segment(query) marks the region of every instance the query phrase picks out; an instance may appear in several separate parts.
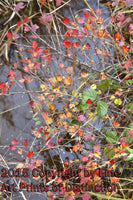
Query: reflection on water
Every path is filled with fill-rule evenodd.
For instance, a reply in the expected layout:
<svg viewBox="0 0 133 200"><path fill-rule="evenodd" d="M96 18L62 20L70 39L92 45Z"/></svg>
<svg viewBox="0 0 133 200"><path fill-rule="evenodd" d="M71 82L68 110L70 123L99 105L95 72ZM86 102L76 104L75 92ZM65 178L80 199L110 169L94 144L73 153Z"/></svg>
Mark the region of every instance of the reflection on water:
<svg viewBox="0 0 133 200"><path fill-rule="evenodd" d="M1 113L0 122L0 131L1 135L0 140L0 151L2 155L6 159L8 164L12 163L23 162L25 158L21 155L18 155L17 150L15 154L14 151L10 151L9 146L14 138L19 139L19 147L22 148L22 143L24 139L28 139L28 144L29 146L33 145L34 149L38 152L44 144L45 140L41 140L37 139L34 142L34 135L31 134L31 126L34 126L34 122L32 119L32 115L29 111L31 110L29 103L33 97L23 91L28 90L38 90L40 89L37 81L33 81L32 84L21 84L16 80L13 86L10 91L14 93L13 95L6 95L0 96L0 115ZM44 165L49 168L56 168L58 169L63 168L63 161L68 158L68 159L73 160L76 158L80 159L82 155L76 152L71 152L69 148L75 145L76 141L72 140L68 146L63 146L57 149L53 149L42 152L39 158L44 160ZM81 43L85 43L87 42L91 45L92 49L89 53L89 57L94 60L97 65L91 64L88 59L75 50L75 53L80 62L78 65L74 66L74 76L75 82L73 86L73 90L78 88L80 84L80 80L76 79L80 76L81 71L86 69L82 64L83 60L91 66L98 69L105 68L103 64L102 59L100 57L101 62L99 64L99 58L95 53L96 45L92 40L88 38L84 38ZM72 62L67 60L59 55L55 54L53 61L49 65L45 70L41 70L40 77L42 76L44 82L47 82L49 77L59 75L60 73L63 77L66 73L64 67L63 69L59 68L58 63L60 62L64 62L66 66L71 66ZM70 6L71 7L67 6L61 10L65 17L69 17L71 19L78 14L78 15L82 17L84 13L80 10L88 8L83 1L74 0L70 2ZM11 55L10 60L11 64L9 66L4 63L2 59L0 62L2 63L0 75L0 82L5 82L7 79L7 74L11 65L19 60L19 58L16 52L15 46L11 46L10 55ZM101 4L97 3L100 1L89 1L90 6L95 10L99 8L102 9L104 19L109 19L109 12L107 8ZM46 199L45 194L29 194L29 199ZM63 104L57 98L56 104L58 113L63 112ZM62 142L62 145L68 141L72 137L63 130L60 130L65 136ZM98 118L96 124L96 129L100 130L102 123ZM87 151L91 151L92 146L86 143L86 147ZM21 59L25 59L27 56L27 50L25 53ZM12 194L14 195L13 199L17 200L18 198L17 194ZM56 36L52 36L53 41L56 41ZM68 90L68 95L71 90L71 86ZM24 41L19 41L23 44L27 43ZM42 34L46 34L42 29ZM1 165L5 165L3 160ZM96 44L100 47L101 43ZM40 57L40 62L43 62ZM66 98L70 98L67 95ZM15 164L10 166L16 166ZM21 196L19 199L23 199ZM108 20L105 21L108 23Z"/></svg>

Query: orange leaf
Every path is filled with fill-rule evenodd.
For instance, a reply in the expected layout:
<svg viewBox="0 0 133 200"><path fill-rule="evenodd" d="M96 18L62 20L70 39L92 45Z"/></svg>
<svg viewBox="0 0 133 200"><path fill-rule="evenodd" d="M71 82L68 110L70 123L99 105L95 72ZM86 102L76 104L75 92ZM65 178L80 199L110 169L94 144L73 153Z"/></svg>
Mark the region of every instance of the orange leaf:
<svg viewBox="0 0 133 200"><path fill-rule="evenodd" d="M38 45L36 41L33 41L31 45L33 48L37 48Z"/></svg>
<svg viewBox="0 0 133 200"><path fill-rule="evenodd" d="M119 178L115 177L111 177L111 181L117 184L119 182Z"/></svg>
<svg viewBox="0 0 133 200"><path fill-rule="evenodd" d="M123 48L123 50L127 53L129 51L129 47L128 47L124 45Z"/></svg>
<svg viewBox="0 0 133 200"><path fill-rule="evenodd" d="M39 0L41 4L42 3L45 3L47 1L45 0Z"/></svg>
<svg viewBox="0 0 133 200"><path fill-rule="evenodd" d="M115 35L116 40L120 40L121 38L120 32L119 34L118 31Z"/></svg>
<svg viewBox="0 0 133 200"><path fill-rule="evenodd" d="M60 75L57 76L57 81L61 82L62 80L62 76Z"/></svg>
<svg viewBox="0 0 133 200"><path fill-rule="evenodd" d="M100 74L101 76L101 80L105 80L106 78L105 74L103 73L105 72L101 72Z"/></svg>
<svg viewBox="0 0 133 200"><path fill-rule="evenodd" d="M71 85L72 81L71 77L66 78L64 79L64 83L68 85Z"/></svg>
<svg viewBox="0 0 133 200"><path fill-rule="evenodd" d="M68 66L66 69L67 73L71 73L69 74L73 73L73 67Z"/></svg>
<svg viewBox="0 0 133 200"><path fill-rule="evenodd" d="M115 127L119 127L121 125L117 122L113 122L113 124Z"/></svg>
<svg viewBox="0 0 133 200"><path fill-rule="evenodd" d="M50 107L51 110L53 110L57 107L53 104L51 104Z"/></svg>
<svg viewBox="0 0 133 200"><path fill-rule="evenodd" d="M130 78L130 74L127 74L125 77L125 79L129 79Z"/></svg>

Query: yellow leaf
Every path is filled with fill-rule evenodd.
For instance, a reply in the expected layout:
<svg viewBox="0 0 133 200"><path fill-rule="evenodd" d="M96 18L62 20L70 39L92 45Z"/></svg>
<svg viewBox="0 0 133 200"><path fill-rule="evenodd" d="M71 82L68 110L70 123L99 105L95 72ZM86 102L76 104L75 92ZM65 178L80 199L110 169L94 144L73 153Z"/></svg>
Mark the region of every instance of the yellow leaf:
<svg viewBox="0 0 133 200"><path fill-rule="evenodd" d="M43 91L47 90L47 86L43 84L40 85L40 86Z"/></svg>
<svg viewBox="0 0 133 200"><path fill-rule="evenodd" d="M72 102L69 106L70 109L76 106L75 105L74 103L73 103Z"/></svg>
<svg viewBox="0 0 133 200"><path fill-rule="evenodd" d="M52 123L53 121L53 119L49 117L46 119L46 122L48 125Z"/></svg>
<svg viewBox="0 0 133 200"><path fill-rule="evenodd" d="M18 149L18 154L22 155L22 149Z"/></svg>
<svg viewBox="0 0 133 200"><path fill-rule="evenodd" d="M38 177L33 177L34 180L36 180L40 179L40 176L36 176Z"/></svg>
<svg viewBox="0 0 133 200"><path fill-rule="evenodd" d="M98 94L100 95L102 93L101 90L98 90L97 93Z"/></svg>
<svg viewBox="0 0 133 200"><path fill-rule="evenodd" d="M113 164L112 168L113 166L113 170L116 170L116 164Z"/></svg>
<svg viewBox="0 0 133 200"><path fill-rule="evenodd" d="M91 118L93 115L93 113L91 112L88 113L89 118Z"/></svg>
<svg viewBox="0 0 133 200"><path fill-rule="evenodd" d="M74 163L74 161L70 160L70 164Z"/></svg>
<svg viewBox="0 0 133 200"><path fill-rule="evenodd" d="M53 89L54 92L60 92L60 86L57 88Z"/></svg>
<svg viewBox="0 0 133 200"><path fill-rule="evenodd" d="M67 112L67 117L70 118L72 117L72 113L71 112Z"/></svg>
<svg viewBox="0 0 133 200"><path fill-rule="evenodd" d="M93 122L95 122L97 118L97 116L96 115L93 119L92 118Z"/></svg>
<svg viewBox="0 0 133 200"><path fill-rule="evenodd" d="M83 45L82 51L83 50L87 49L86 48L86 45Z"/></svg>
<svg viewBox="0 0 133 200"><path fill-rule="evenodd" d="M93 84L89 87L95 90L97 88L96 84Z"/></svg>
<svg viewBox="0 0 133 200"><path fill-rule="evenodd" d="M110 98L110 100L116 99L115 98L115 96L113 94Z"/></svg>
<svg viewBox="0 0 133 200"><path fill-rule="evenodd" d="M72 111L74 112L78 111L77 110L76 106L75 109L74 107Z"/></svg>
<svg viewBox="0 0 133 200"><path fill-rule="evenodd" d="M116 104L114 105L121 105L122 103L121 99L119 98L120 99L115 99L114 103Z"/></svg>

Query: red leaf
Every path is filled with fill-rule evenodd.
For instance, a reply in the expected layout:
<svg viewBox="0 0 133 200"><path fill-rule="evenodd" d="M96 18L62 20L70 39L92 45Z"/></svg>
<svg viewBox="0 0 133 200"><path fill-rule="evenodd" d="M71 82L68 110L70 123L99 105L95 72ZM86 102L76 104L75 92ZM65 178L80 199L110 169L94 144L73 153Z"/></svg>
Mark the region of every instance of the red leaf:
<svg viewBox="0 0 133 200"><path fill-rule="evenodd" d="M90 49L91 47L91 46L88 42L86 45L86 49Z"/></svg>
<svg viewBox="0 0 133 200"><path fill-rule="evenodd" d="M86 102L86 103L91 104L92 104L91 98L90 100L89 98Z"/></svg>
<svg viewBox="0 0 133 200"><path fill-rule="evenodd" d="M15 150L16 149L15 144L14 146L13 144L9 146L11 150Z"/></svg>
<svg viewBox="0 0 133 200"><path fill-rule="evenodd" d="M44 13L43 12L42 17L39 18L39 19L42 24L45 24L52 21L53 19L53 15L52 14L46 15L48 14Z"/></svg>
<svg viewBox="0 0 133 200"><path fill-rule="evenodd" d="M56 5L59 6L60 6L63 0L56 0Z"/></svg>
<svg viewBox="0 0 133 200"><path fill-rule="evenodd" d="M81 45L80 44L79 42L75 42L71 44L73 45L72 46L75 48L76 48Z"/></svg>
<svg viewBox="0 0 133 200"><path fill-rule="evenodd" d="M49 62L51 62L51 56L49 55L50 56L44 55L43 58Z"/></svg>
<svg viewBox="0 0 133 200"><path fill-rule="evenodd" d="M44 131L45 135L49 135L49 132Z"/></svg>
<svg viewBox="0 0 133 200"><path fill-rule="evenodd" d="M33 151L29 151L27 155L28 158L32 157L34 155Z"/></svg>
<svg viewBox="0 0 133 200"><path fill-rule="evenodd" d="M64 24L68 24L70 20L69 19L65 17L63 21Z"/></svg>
<svg viewBox="0 0 133 200"><path fill-rule="evenodd" d="M88 161L88 157L86 155L81 158L81 159L83 162L87 162Z"/></svg>
<svg viewBox="0 0 133 200"><path fill-rule="evenodd" d="M63 43L65 47L69 47L71 44L72 43L68 40L64 40Z"/></svg>
<svg viewBox="0 0 133 200"><path fill-rule="evenodd" d="M29 26L25 26L24 31L27 32L31 29L30 28Z"/></svg>
<svg viewBox="0 0 133 200"><path fill-rule="evenodd" d="M86 193L88 192L84 193L84 195L82 197L83 200L90 200L91 198L91 193Z"/></svg>
<svg viewBox="0 0 133 200"><path fill-rule="evenodd" d="M116 162L112 159L108 159L108 160L111 164L115 164Z"/></svg>
<svg viewBox="0 0 133 200"><path fill-rule="evenodd" d="M22 143L24 147L28 147L28 140L26 138Z"/></svg>
<svg viewBox="0 0 133 200"><path fill-rule="evenodd" d="M23 18L23 23L28 23L29 21L29 20L28 16L25 16L24 20Z"/></svg>
<svg viewBox="0 0 133 200"><path fill-rule="evenodd" d="M51 143L49 144L48 145L49 148L53 147L54 143Z"/></svg>
<svg viewBox="0 0 133 200"><path fill-rule="evenodd" d="M34 104L34 102L32 101L30 101L30 105L33 106Z"/></svg>
<svg viewBox="0 0 133 200"><path fill-rule="evenodd" d="M2 94L6 94L7 90L8 92L8 87L7 89L6 87L2 89Z"/></svg>
<svg viewBox="0 0 133 200"><path fill-rule="evenodd" d="M78 31L75 29L73 29L72 34L73 37L77 37L78 35Z"/></svg>
<svg viewBox="0 0 133 200"><path fill-rule="evenodd" d="M100 146L101 145L97 144L93 146L94 152L96 152L100 150Z"/></svg>
<svg viewBox="0 0 133 200"><path fill-rule="evenodd" d="M49 138L45 141L48 142L51 138L52 137L47 137ZM46 133L45 132L45 134L46 134Z"/></svg>
<svg viewBox="0 0 133 200"><path fill-rule="evenodd" d="M17 26L20 27L21 26L21 22L17 22Z"/></svg>
<svg viewBox="0 0 133 200"><path fill-rule="evenodd" d="M78 17L77 19L78 23L79 23L83 24L85 19L84 17Z"/></svg>
<svg viewBox="0 0 133 200"><path fill-rule="evenodd" d="M13 78L15 76L15 72L11 70L9 70L8 77L9 78Z"/></svg>
<svg viewBox="0 0 133 200"><path fill-rule="evenodd" d="M38 133L40 133L41 135L43 128L41 127L38 128Z"/></svg>
<svg viewBox="0 0 133 200"><path fill-rule="evenodd" d="M1 89L5 87L5 83L3 82L4 83L0 83L0 89Z"/></svg>
<svg viewBox="0 0 133 200"><path fill-rule="evenodd" d="M14 139L13 139L12 143L14 144L18 144L18 140Z"/></svg>
<svg viewBox="0 0 133 200"><path fill-rule="evenodd" d="M79 115L77 118L79 122L82 122L87 119L86 118L84 115Z"/></svg>
<svg viewBox="0 0 133 200"><path fill-rule="evenodd" d="M128 60L125 65L125 68L128 69L131 64L131 60Z"/></svg>
<svg viewBox="0 0 133 200"><path fill-rule="evenodd" d="M12 38L13 36L11 32L12 31L8 31L6 35L8 39L9 38Z"/></svg>
<svg viewBox="0 0 133 200"><path fill-rule="evenodd" d="M130 129L129 133L131 138L132 136L133 138L133 129Z"/></svg>

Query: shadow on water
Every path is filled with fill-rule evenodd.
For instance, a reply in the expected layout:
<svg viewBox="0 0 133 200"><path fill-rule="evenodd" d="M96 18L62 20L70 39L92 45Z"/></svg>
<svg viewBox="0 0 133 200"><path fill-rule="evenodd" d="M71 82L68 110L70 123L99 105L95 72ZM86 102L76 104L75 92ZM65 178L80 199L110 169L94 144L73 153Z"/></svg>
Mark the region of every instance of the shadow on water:
<svg viewBox="0 0 133 200"><path fill-rule="evenodd" d="M10 95L0 96L0 111L1 115L0 120L0 128L1 132L0 143L0 151L2 156L6 157L7 163L13 163L22 162L26 159L22 155L18 155L17 151L14 158L14 151L10 151L9 146L13 140L15 138L19 140L20 148L24 139L28 139L28 145L30 146L32 145L37 152L44 145L45 139L35 141L37 142L33 146L34 135L31 134L31 126L34 126L34 123L32 119L32 115L29 111L31 110L29 103L31 100L31 96L25 93L21 94L24 90L22 89L25 88L28 90L38 90L39 86L36 81L32 82L32 85L23 83L21 88L17 80L9 92L15 91L16 95ZM42 167L44 166L49 169L55 168L59 170L63 168L64 166L62 161L68 160L80 159L83 155L82 151L81 154L71 151L72 147L78 142L75 140L70 141L71 138L70 135L63 130L61 130L64 137L61 144L63 146L59 149L51 149L46 151L42 151L39 159L43 159L44 163ZM66 73L64 69L59 69L58 64L63 59L58 55L56 53L54 61L52 61L48 68L39 75L43 77L44 81L46 81L52 76L58 75L60 70L60 74L63 75ZM73 18L77 14L84 16L80 9L85 9L87 8L86 4L82 1L76 0L71 2L69 7L67 6L61 10L65 17ZM16 48L14 45L10 47L10 59L11 65L6 65L1 58L1 67L0 82L5 82L7 79L7 74L13 63L17 62L20 58L16 53ZM107 7L106 7L100 3L98 4L99 1L89 1L89 3L94 10L98 9L98 7L103 10L103 17L108 20L105 22L108 23L109 15L110 15ZM80 64L74 67L74 77L77 81L75 84L73 89L79 88L80 82L75 78L78 78L82 70L86 69ZM29 199L47 199L44 194L29 194ZM63 112L62 102L60 103L58 98L56 102L57 106L57 112ZM96 128L100 130L102 123L99 119L96 122ZM94 52L90 52L92 59L98 63L99 61L97 56L93 56ZM92 145L86 143L86 147L87 151L92 151ZM81 57L79 53L75 51L75 53L81 62L85 59ZM21 195L19 194L13 194L13 199L15 200L23 198L15 195ZM67 61L64 57L63 62L67 65L71 65L72 63ZM90 39L89 42L93 48L96 48L92 41ZM20 59L24 59L28 56L26 51L22 58ZM43 29L40 32L41 35L46 35ZM106 67L99 64L95 67L101 68L99 67ZM69 145L64 147L63 144L67 143L69 140ZM53 36L52 40L56 40L56 37ZM25 41L21 41L21 44L26 43ZM71 88L67 90L69 94ZM4 160L1 164L5 165ZM81 41L84 43L87 39ZM41 58L39 62L43 62ZM10 166L15 166L14 164ZM99 42L99 46L101 45ZM22 68L22 66L19 67Z"/></svg>

